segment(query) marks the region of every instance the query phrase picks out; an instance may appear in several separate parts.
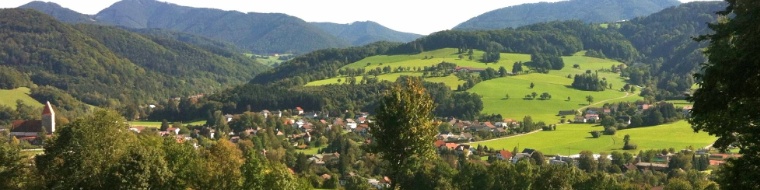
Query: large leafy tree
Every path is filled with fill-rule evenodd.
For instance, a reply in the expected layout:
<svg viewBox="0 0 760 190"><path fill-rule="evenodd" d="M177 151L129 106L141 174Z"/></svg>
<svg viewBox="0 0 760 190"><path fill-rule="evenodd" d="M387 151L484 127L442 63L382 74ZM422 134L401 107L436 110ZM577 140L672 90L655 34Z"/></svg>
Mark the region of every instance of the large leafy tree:
<svg viewBox="0 0 760 190"><path fill-rule="evenodd" d="M97 111L91 115L78 119L67 126L57 131L57 137L44 146L44 154L36 157L36 166L40 174L46 183L46 187L50 189L100 189L106 187L121 187L116 184L109 184L112 182L110 174L120 167L132 167L124 165L120 166L120 162L128 161L121 156L131 157L130 161L135 161L133 167L140 167L139 157L145 156L150 159L149 155L145 155L131 151L130 146L137 142L137 138L127 127L127 123L119 114L112 111ZM141 174L130 173L131 177L136 177Z"/></svg>
<svg viewBox="0 0 760 190"><path fill-rule="evenodd" d="M398 83L382 98L380 106L376 109L376 122L370 125L370 131L374 139L372 150L380 154L383 159L387 160L389 164L388 170L388 176L392 179L391 189L395 189L399 184L403 184L405 179L409 179L415 170L424 162L435 157L435 151L432 145L436 132L436 128L433 122L432 112L434 105L432 99L423 86L422 81L418 78L409 78Z"/></svg>
<svg viewBox="0 0 760 190"><path fill-rule="evenodd" d="M760 181L754 180L760 177L760 147L758 143L760 139L758 127L760 123L760 87L760 55L760 24L760 2L753 0L727 0L728 7L724 10L717 13L723 17L709 27L716 33L699 37L698 40L710 41L706 52L709 61L703 64L702 73L694 75L698 80L699 87L689 99L694 103L691 115L690 122L696 131L705 131L718 137L713 147L725 149L730 145L737 145L744 156L734 161L730 161L720 173L722 177L717 178L723 189L760 189Z"/></svg>

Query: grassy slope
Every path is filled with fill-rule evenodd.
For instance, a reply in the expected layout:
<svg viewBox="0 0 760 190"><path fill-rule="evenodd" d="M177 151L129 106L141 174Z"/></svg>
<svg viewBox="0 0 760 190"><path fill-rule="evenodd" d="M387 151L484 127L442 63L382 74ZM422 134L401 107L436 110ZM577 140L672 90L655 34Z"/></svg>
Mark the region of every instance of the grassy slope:
<svg viewBox="0 0 760 190"><path fill-rule="evenodd" d="M689 124L685 120L673 123L652 127L639 128L623 130L618 131L615 136L604 135L599 138L592 138L588 132L594 130L602 130L600 126L595 126L588 124L574 124L558 125L556 131L543 131L529 135L510 138L500 139L478 143L472 143L475 145L480 144L490 148L510 150L519 145L519 149L528 148L533 148L541 151L545 154L559 154L566 155L577 154L583 150L589 150L596 153L601 152L610 152L614 150L622 151L623 141L623 137L628 133L631 137L631 143L638 144L638 150L633 150L629 152L636 153L640 150L672 148L681 149L692 145L695 148L707 146L717 139L703 132L699 133L694 133Z"/></svg>
<svg viewBox="0 0 760 190"><path fill-rule="evenodd" d="M561 70L553 70L546 74L533 73L511 77L499 78L482 82L468 91L481 95L484 103L484 113L498 113L507 118L522 119L525 115L530 115L534 121L544 121L548 123L557 123L561 118L556 116L559 110L567 110L578 109L587 105L586 96L590 95L594 97L593 106L600 106L608 102L632 101L642 99L638 96L615 90L607 90L599 92L577 90L569 87L574 79L567 78L567 75L583 74L586 70L594 71L599 69L608 68L621 63L615 61L575 55L562 57L566 66ZM613 89L618 89L626 83L615 73L599 72L600 77L606 78L608 82L613 85ZM549 100L523 100L524 96L534 92L541 94L546 91L553 97ZM580 64L580 69L573 68L573 64ZM536 85L530 90L531 81ZM506 94L510 94L510 99L505 99Z"/></svg>
<svg viewBox="0 0 760 190"><path fill-rule="evenodd" d="M615 90L610 90L599 92L581 91L568 87L574 81L566 76L584 73L587 70L607 69L614 65L622 64L616 61L582 56L585 52L580 52L575 55L562 57L566 66L561 70L553 70L548 74L540 74L536 73L496 79L480 83L468 91L483 95L484 107L483 113L498 113L507 118L520 119L529 114L536 121L543 121L551 123L559 122L560 118L555 116L559 110L579 109L587 105L585 98L588 94L594 97L594 106L600 106L606 102L629 101L637 100L642 98L632 94L626 97L626 93ZM500 63L486 64L476 61L483 55L482 51L474 51L475 60L463 59L458 58L457 50L453 48L446 48L413 55L390 55L372 56L345 66L342 68L363 68L367 70L389 66L393 68L401 67L422 68L426 66L432 66L443 61L454 63L460 66L482 68L490 67L496 69L503 66L510 71L514 62L531 60L529 54L502 53ZM626 83L615 73L599 72L600 77L605 77L614 89L618 89ZM465 81L459 81L454 75L449 77L426 78L427 81L436 82L442 82L453 89ZM547 92L554 97L550 100L522 100L523 97L532 92L540 93ZM421 76L420 72L407 72L380 75L378 79L393 81L399 76ZM344 77L309 82L306 86L314 86L330 84L339 84L338 79L345 83ZM536 85L533 90L528 87L531 81ZM573 68L574 63L580 65L579 69ZM510 99L504 99L506 94L510 94ZM357 82L361 81L362 77L356 77ZM566 101L569 96L571 101Z"/></svg>
<svg viewBox="0 0 760 190"><path fill-rule="evenodd" d="M27 105L32 105L36 107L41 107L44 105L29 96L30 93L30 89L26 87L23 87L10 90L0 89L0 105L8 106L15 109L16 107L16 101L20 99Z"/></svg>
<svg viewBox="0 0 760 190"><path fill-rule="evenodd" d="M457 49L453 48L445 48L413 55L388 55L372 56L350 64L342 68L364 68L367 70L389 66L394 69L398 67L424 68L426 66L433 66L444 61L456 64L463 67L485 68L489 67L497 69L502 66L511 71L513 63L519 61L530 61L530 55L525 54L507 53L502 53L500 62L485 64L478 61L482 56L483 51L474 50L474 60L469 60L466 55L464 59L458 59ZM457 85L464 83L466 81L460 81L454 76L439 78L426 78L427 81L436 82L442 82L453 89L456 89ZM310 82L305 86L315 86L331 84L339 84L338 79L340 78L343 83L345 77L338 77ZM397 77L402 75L413 76L421 76L421 73L413 73L396 73L386 74L378 76L382 80L394 81ZM361 77L357 77L357 82L361 81Z"/></svg>

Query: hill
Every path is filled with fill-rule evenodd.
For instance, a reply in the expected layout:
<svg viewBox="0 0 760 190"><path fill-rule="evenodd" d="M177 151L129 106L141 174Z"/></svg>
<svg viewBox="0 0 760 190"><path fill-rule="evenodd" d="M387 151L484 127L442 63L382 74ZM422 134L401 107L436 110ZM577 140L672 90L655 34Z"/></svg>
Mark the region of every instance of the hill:
<svg viewBox="0 0 760 190"><path fill-rule="evenodd" d="M7 106L15 109L17 104L16 101L21 100L24 104L33 106L37 108L43 107L43 104L34 99L30 95L30 89L26 87L21 87L14 89L0 89L0 106Z"/></svg>
<svg viewBox="0 0 760 190"><path fill-rule="evenodd" d="M518 5L497 9L475 17L456 26L454 29L461 30L478 30L491 29L514 28L521 26L544 22L568 20L580 20L584 22L591 23L613 22L630 19L641 16L645 16L659 11L665 8L681 4L676 0L570 0L551 3L544 2Z"/></svg>
<svg viewBox="0 0 760 190"><path fill-rule="evenodd" d="M62 7L56 3L50 2L34 1L21 6L19 8L29 9L33 9L47 14L54 17L60 21L68 23L96 23L96 20L93 19L92 16L79 13L70 9Z"/></svg>
<svg viewBox="0 0 760 190"><path fill-rule="evenodd" d="M556 114L561 110L575 110L587 105L585 97L590 95L595 97L594 105L600 106L604 103L610 103L622 101L633 101L642 99L641 97L631 93L614 90L627 84L625 79L617 73L603 70L623 64L614 60L604 59L585 56L583 51L574 55L562 57L566 65L578 65L578 68L567 66L560 70L554 70L547 73L534 73L510 76L483 81L466 91L480 95L483 102L483 114L499 114L506 118L520 119L529 114L535 121L544 121L548 123L554 123L559 122L561 118ZM415 68L408 71L383 73L378 75L370 75L364 74L355 78L357 84L364 84L367 80L376 79L383 81L395 81L402 76L425 76L424 81L442 83L452 89L456 89L467 82L453 75L442 77L435 77L427 75L422 71L417 71L416 68L428 68L442 62L451 63L461 67L482 69L489 68L497 70L501 67L511 68L515 62L531 62L531 54L507 53L501 53L501 60L497 63L485 64L477 60L459 59L456 48L445 48L411 55L381 55L371 56L342 67L341 70L358 69L369 71L384 67L396 68L403 67ZM614 88L603 91L585 91L572 88L573 79L566 76L582 74L588 70L596 71L600 77L605 79L608 84L612 84ZM309 82L305 86L316 86L334 84L350 84L349 80L350 76L340 76L332 78ZM540 94L547 92L554 98L546 100L533 99L529 100L521 98L533 92ZM474 51L475 57L480 57L486 52L480 51ZM535 88L528 87L534 82ZM509 99L504 97L510 95Z"/></svg>
<svg viewBox="0 0 760 190"><path fill-rule="evenodd" d="M621 23L618 31L630 41L633 46L641 52L641 56L636 60L637 64L630 68L627 74L631 79L631 83L647 87L652 92L647 95L657 99L683 99L684 94L691 91L694 80L691 75L700 71L698 65L707 61L701 50L706 47L706 43L699 43L693 40L694 37L710 33L707 23L717 22L718 17L713 13L725 9L725 2L692 2L665 9L657 13L644 17L633 19L629 22Z"/></svg>
<svg viewBox="0 0 760 190"><path fill-rule="evenodd" d="M296 17L277 13L244 13L233 11L225 11L216 9L198 8L187 7L153 0L123 0L114 4L95 15L97 21L104 23L132 28L159 28L194 34L214 39L233 43L239 47L255 53L280 53L289 52L304 53L319 49L341 47L347 47L349 44Z"/></svg>
<svg viewBox="0 0 760 190"><path fill-rule="evenodd" d="M32 89L32 97L63 97L68 94L85 103L97 106L114 107L160 101L172 96L181 96L212 92L229 85L239 84L267 68L242 55L217 49L213 51L169 38L134 33L113 27L90 25L70 25L62 23L49 16L36 11L21 9L0 9L0 38L7 39L5 43L0 44L0 50L6 53L0 54L0 65L11 69L30 77L30 81L39 86L41 90ZM12 84L7 86L15 87L24 85ZM42 93L35 96L35 92Z"/></svg>
<svg viewBox="0 0 760 190"><path fill-rule="evenodd" d="M323 22L316 22L312 24L333 35L350 43L355 46L360 46L379 41L402 42L408 42L423 36L418 34L406 33L393 30L372 21L366 21L364 22L355 22L348 24L342 24Z"/></svg>

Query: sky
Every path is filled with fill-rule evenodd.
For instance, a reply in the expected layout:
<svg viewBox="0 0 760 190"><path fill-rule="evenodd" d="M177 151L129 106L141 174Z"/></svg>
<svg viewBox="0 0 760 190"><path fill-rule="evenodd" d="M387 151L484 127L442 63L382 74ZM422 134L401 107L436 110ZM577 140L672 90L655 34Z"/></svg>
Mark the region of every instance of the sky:
<svg viewBox="0 0 760 190"><path fill-rule="evenodd" d="M527 3L546 2L556 2L561 0L481 0L473 1L451 0L438 0L434 1L422 0L381 0L377 1L355 0L263 0L251 1L229 0L158 0L184 6L212 8L227 10L234 10L242 12L283 13L298 17L309 22L331 22L344 24L359 21L374 21L394 30L426 35L435 32L450 29L469 19L489 11L505 7ZM48 2L52 2L81 13L93 15L119 0L44 0ZM29 0L0 0L0 8L14 8L32 1ZM684 3L696 0L679 0Z"/></svg>

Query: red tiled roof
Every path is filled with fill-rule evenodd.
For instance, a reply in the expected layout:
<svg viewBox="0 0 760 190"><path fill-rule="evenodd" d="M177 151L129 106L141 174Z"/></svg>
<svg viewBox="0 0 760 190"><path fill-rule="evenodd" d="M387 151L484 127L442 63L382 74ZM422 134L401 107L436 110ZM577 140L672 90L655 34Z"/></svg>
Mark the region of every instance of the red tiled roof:
<svg viewBox="0 0 760 190"><path fill-rule="evenodd" d="M458 145L457 143L446 143L445 145L447 148L452 150L456 148Z"/></svg>
<svg viewBox="0 0 760 190"><path fill-rule="evenodd" d="M434 142L434 146L437 148L445 145L446 143L446 142L442 140L438 140Z"/></svg>
<svg viewBox="0 0 760 190"><path fill-rule="evenodd" d="M42 121L40 120L26 120L28 121L20 120L15 120L17 121L13 121L12 126L11 132L38 132L42 131Z"/></svg>
<svg viewBox="0 0 760 190"><path fill-rule="evenodd" d="M501 157L504 159L510 159L512 157L512 153L510 151L504 150L502 150L498 153L503 156Z"/></svg>
<svg viewBox="0 0 760 190"><path fill-rule="evenodd" d="M54 112L51 104L49 103L51 102L46 102L45 106L43 110L42 115L50 115L52 111L53 112Z"/></svg>

